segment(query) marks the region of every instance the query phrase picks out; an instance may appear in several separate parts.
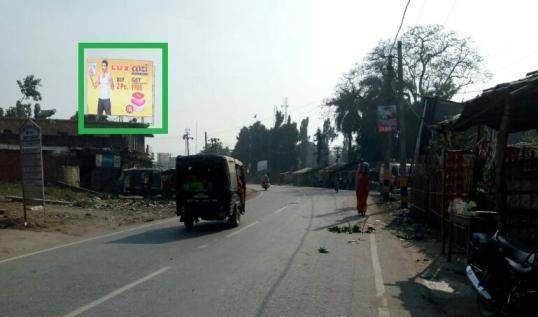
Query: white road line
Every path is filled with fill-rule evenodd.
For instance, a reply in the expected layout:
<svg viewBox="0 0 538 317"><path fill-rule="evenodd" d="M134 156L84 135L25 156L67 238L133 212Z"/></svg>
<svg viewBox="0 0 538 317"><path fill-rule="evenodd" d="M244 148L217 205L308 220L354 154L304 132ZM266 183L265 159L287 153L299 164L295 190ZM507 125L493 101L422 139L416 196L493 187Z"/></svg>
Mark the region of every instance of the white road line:
<svg viewBox="0 0 538 317"><path fill-rule="evenodd" d="M79 244L112 236L128 232L146 228L149 227L154 226L165 223L175 220L177 221L177 217L173 217L162 221L153 222L151 223L119 231L117 231L102 235L86 239L80 240L65 244L60 245L45 249L13 257L1 260L0 259L0 264L11 261L47 252L66 247Z"/></svg>
<svg viewBox="0 0 538 317"><path fill-rule="evenodd" d="M272 214L277 214L281 212L288 207L290 206L288 205L285 206L273 212Z"/></svg>
<svg viewBox="0 0 538 317"><path fill-rule="evenodd" d="M201 249L208 247L210 245L206 244L202 244L204 245L201 245L196 248Z"/></svg>
<svg viewBox="0 0 538 317"><path fill-rule="evenodd" d="M112 298L152 278L164 272L171 267L163 267L157 271L146 276L138 280L124 286L88 304L77 309L72 312L65 315L62 317L73 317L79 315L84 312Z"/></svg>
<svg viewBox="0 0 538 317"><path fill-rule="evenodd" d="M372 263L373 267L375 286L376 292L376 296L379 301L380 305L378 308L378 313L379 317L390 317L390 312L388 308L388 304L387 299L385 295L385 290L381 267L380 264L378 255L376 242L374 232L370 236L370 246Z"/></svg>
<svg viewBox="0 0 538 317"><path fill-rule="evenodd" d="M259 223L259 221L255 221L246 226L231 233L225 236L228 238L232 237L240 233L248 228L253 226Z"/></svg>

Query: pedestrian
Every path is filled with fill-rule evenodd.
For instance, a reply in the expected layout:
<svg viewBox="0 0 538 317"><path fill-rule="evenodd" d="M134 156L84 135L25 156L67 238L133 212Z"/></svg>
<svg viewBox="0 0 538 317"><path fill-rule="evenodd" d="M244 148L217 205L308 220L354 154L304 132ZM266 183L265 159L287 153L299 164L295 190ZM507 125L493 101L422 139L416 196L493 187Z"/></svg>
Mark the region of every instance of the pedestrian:
<svg viewBox="0 0 538 317"><path fill-rule="evenodd" d="M367 201L369 189L369 180L368 178L369 164L363 160L361 160L358 166L356 177L356 186L357 210L359 214L365 216L367 209Z"/></svg>

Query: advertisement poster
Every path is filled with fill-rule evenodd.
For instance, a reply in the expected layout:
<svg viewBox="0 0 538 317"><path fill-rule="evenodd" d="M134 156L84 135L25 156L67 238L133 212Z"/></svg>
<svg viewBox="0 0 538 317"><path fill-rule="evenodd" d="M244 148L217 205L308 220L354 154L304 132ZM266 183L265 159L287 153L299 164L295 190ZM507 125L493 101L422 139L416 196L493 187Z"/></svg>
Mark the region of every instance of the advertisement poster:
<svg viewBox="0 0 538 317"><path fill-rule="evenodd" d="M257 164L257 170L258 172L267 170L268 168L268 161L266 160L262 160L264 161L258 161Z"/></svg>
<svg viewBox="0 0 538 317"><path fill-rule="evenodd" d="M397 109L396 105L389 105L387 106L378 106L377 116L378 122L378 132L397 132L398 126L397 113Z"/></svg>
<svg viewBox="0 0 538 317"><path fill-rule="evenodd" d="M132 60L124 60L101 58L87 58L86 90L87 92L87 110L86 114L122 116L141 117L153 117L154 87L154 67L152 61Z"/></svg>

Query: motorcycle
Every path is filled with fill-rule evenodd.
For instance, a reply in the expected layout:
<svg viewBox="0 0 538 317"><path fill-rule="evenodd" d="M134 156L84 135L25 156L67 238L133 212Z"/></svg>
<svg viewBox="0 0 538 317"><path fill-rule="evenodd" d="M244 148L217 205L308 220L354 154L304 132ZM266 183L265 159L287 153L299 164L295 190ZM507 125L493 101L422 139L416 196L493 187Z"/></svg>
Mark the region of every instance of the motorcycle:
<svg viewBox="0 0 538 317"><path fill-rule="evenodd" d="M268 182L262 182L262 189L263 187L265 191L270 187L270 183Z"/></svg>
<svg viewBox="0 0 538 317"><path fill-rule="evenodd" d="M466 268L466 275L469 281L476 291L479 309L481 316L513 315L522 316L534 315L529 313L536 310L536 303L538 299L538 262L536 258L536 247L532 250L527 248L516 241L498 231L491 237L483 233L474 233L471 238L469 263Z"/></svg>

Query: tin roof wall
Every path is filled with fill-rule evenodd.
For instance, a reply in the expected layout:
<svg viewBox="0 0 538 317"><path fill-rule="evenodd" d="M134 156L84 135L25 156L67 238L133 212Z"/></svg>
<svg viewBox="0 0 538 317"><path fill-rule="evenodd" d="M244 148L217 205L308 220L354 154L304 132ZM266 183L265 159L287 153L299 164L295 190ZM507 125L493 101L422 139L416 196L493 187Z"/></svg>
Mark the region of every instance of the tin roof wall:
<svg viewBox="0 0 538 317"><path fill-rule="evenodd" d="M505 102L510 95L513 99L514 105L509 132L516 132L534 129L538 129L538 71L528 73L526 77L512 82L504 83L483 91L481 95L464 103L464 107L460 115L448 124L447 128L454 131L463 131L468 129L473 126L482 125L486 125L494 129L498 130L503 116L504 110Z"/></svg>

